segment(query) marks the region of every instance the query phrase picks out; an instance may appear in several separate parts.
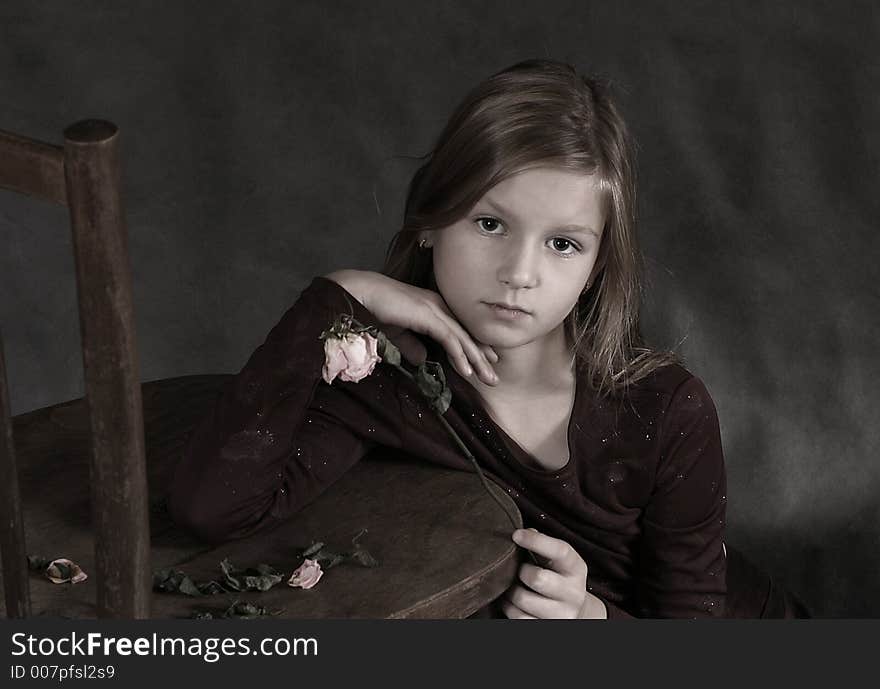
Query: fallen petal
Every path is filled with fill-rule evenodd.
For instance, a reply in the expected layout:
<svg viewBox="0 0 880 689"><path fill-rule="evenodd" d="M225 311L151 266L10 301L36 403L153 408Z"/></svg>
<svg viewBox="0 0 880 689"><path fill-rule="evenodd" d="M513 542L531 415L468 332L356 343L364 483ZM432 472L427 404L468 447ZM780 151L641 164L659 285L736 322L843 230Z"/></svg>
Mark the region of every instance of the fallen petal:
<svg viewBox="0 0 880 689"><path fill-rule="evenodd" d="M75 584L84 581L88 578L85 572L74 562L66 558L59 558L52 561L48 566L46 570L46 575L53 583L60 584L69 582Z"/></svg>
<svg viewBox="0 0 880 689"><path fill-rule="evenodd" d="M292 587L299 587L304 589L308 589L312 587L319 581L323 574L320 564L315 560L307 558L300 567L295 570L288 581L288 585Z"/></svg>

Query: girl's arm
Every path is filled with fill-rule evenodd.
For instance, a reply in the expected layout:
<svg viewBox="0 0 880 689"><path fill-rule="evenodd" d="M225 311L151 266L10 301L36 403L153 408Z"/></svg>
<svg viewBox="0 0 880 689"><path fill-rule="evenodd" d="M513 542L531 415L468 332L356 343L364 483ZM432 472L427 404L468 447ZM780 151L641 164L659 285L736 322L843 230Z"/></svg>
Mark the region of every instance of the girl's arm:
<svg viewBox="0 0 880 689"><path fill-rule="evenodd" d="M440 294L431 290L416 287L372 271L340 270L326 276L341 285L382 322L409 331L426 335L441 344L446 351L449 360L461 376L467 378L476 374L485 384L494 385L498 382L489 360L498 362L497 354L489 346L476 343L462 325L457 321Z"/></svg>
<svg viewBox="0 0 880 689"><path fill-rule="evenodd" d="M726 477L717 412L708 391L698 378L690 376L676 390L666 411L663 424L661 452L654 494L644 513L637 585L638 616L670 618L693 617L723 617L725 610L726 582L726 558L723 541L726 506Z"/></svg>
<svg viewBox="0 0 880 689"><path fill-rule="evenodd" d="M724 616L726 560L722 538L726 499L726 483L717 416L710 396L700 380L690 375L675 391L665 413L656 488L642 518L643 529L636 582L636 617L666 618ZM503 609L508 618L633 618L630 613L589 593L589 566L568 542L531 530L519 530L513 535L517 543L544 559L542 567L526 563L520 566L519 581L506 592Z"/></svg>
<svg viewBox="0 0 880 689"><path fill-rule="evenodd" d="M259 438L258 431L243 431L244 437L232 438L218 452L216 439L211 437L216 431L213 418L203 422L191 440L175 476L169 501L169 509L173 520L203 540L214 543L247 536L260 529L290 517L317 497L369 451L372 445L348 429L341 421L310 407L306 419L280 453L270 452L269 443Z"/></svg>
<svg viewBox="0 0 880 689"><path fill-rule="evenodd" d="M322 381L324 350L319 335L341 313L350 313L365 325L380 325L375 317L337 283L319 276L311 283L222 392L209 415L199 424L186 446L169 491L168 504L172 519L211 543L244 536L266 525L288 517L324 491L375 444L399 447L401 417L397 387L399 379L389 367L377 366L373 373L356 384L336 381L330 386Z"/></svg>

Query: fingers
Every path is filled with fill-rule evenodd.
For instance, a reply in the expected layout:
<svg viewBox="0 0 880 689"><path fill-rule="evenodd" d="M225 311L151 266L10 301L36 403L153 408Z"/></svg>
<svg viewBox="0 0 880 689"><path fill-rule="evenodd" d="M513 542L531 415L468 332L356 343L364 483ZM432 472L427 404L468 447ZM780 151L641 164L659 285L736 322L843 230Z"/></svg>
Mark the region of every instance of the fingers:
<svg viewBox="0 0 880 689"><path fill-rule="evenodd" d="M438 294L438 299L435 304L443 315L448 319L460 338L469 356L470 361L477 364L478 369L492 377L494 370L491 365L498 362L500 358L492 347L483 343L477 343L461 325L449 309L444 300Z"/></svg>
<svg viewBox="0 0 880 689"><path fill-rule="evenodd" d="M509 599L505 598L502 601L501 608L506 617L510 619L526 619L535 620L537 618L524 612L510 601Z"/></svg>
<svg viewBox="0 0 880 689"><path fill-rule="evenodd" d="M514 542L547 560L546 568L523 562L518 571L518 579L523 583L512 586L505 595L511 606L511 614L524 615L544 619L570 619L580 617L586 598L587 566L579 554L565 541L553 538L532 529L518 529L512 533Z"/></svg>
<svg viewBox="0 0 880 689"><path fill-rule="evenodd" d="M577 576L565 577L551 570L536 566L529 563L525 563L520 566L518 573L519 580L530 590L542 597L559 604L555 606L547 604L544 609L554 611L556 615L567 618L578 617L586 596L586 580Z"/></svg>
<svg viewBox="0 0 880 689"><path fill-rule="evenodd" d="M548 568L564 576L574 576L583 577L585 582L587 575L587 565L576 551L566 542L543 534L533 529L517 529L512 536L513 541L522 547L546 559Z"/></svg>
<svg viewBox="0 0 880 689"><path fill-rule="evenodd" d="M489 385L496 385L498 382L497 376L484 349L475 344L471 338L466 334L461 326L459 326L462 332L462 345L468 359L473 365L473 369L476 370L479 377L483 382ZM495 355L496 360L497 362L497 355Z"/></svg>
<svg viewBox="0 0 880 689"><path fill-rule="evenodd" d="M480 344L479 347L488 361L493 364L499 362L499 357L497 353L488 345Z"/></svg>
<svg viewBox="0 0 880 689"><path fill-rule="evenodd" d="M474 372L460 337L451 323L444 319L435 318L426 324L426 334L441 344L446 351L450 361L462 377L470 377Z"/></svg>
<svg viewBox="0 0 880 689"><path fill-rule="evenodd" d="M560 600L568 598L567 593L571 581L566 579L555 571L534 565L530 563L523 563L518 570L518 579L532 591L549 598Z"/></svg>
<svg viewBox="0 0 880 689"><path fill-rule="evenodd" d="M478 345L453 315L441 295L432 290L415 287L386 276L368 271L355 271L346 283L345 288L351 287L367 309L373 313L380 322L389 327L394 326L429 336L443 346L453 367L464 377L468 378L475 374L487 385L495 385L498 381L490 362L498 362L498 355L487 345ZM424 362L422 351L408 347L405 341L397 345L406 360L415 365ZM386 333L390 339L395 340L394 335Z"/></svg>
<svg viewBox="0 0 880 689"><path fill-rule="evenodd" d="M510 603L512 612L536 619L569 619L576 616L576 609L569 604L546 597L519 585L513 585L505 594L505 603ZM502 609L509 615L502 604Z"/></svg>
<svg viewBox="0 0 880 689"><path fill-rule="evenodd" d="M459 323L449 314L445 308L434 302L429 302L429 307L433 312L434 316L433 323L427 327L431 330L428 334L442 344L455 368L463 377L470 377L475 371L483 382L489 385L497 384L497 377L483 349L478 346Z"/></svg>

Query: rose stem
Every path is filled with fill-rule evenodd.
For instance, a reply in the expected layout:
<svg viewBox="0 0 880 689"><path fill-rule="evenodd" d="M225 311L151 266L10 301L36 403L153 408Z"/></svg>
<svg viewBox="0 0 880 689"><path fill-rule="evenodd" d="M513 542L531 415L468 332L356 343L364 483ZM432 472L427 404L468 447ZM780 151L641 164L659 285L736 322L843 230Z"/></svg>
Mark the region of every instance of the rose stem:
<svg viewBox="0 0 880 689"><path fill-rule="evenodd" d="M436 415L473 466L483 486L492 499L499 505L508 517L515 528L521 528L512 514L508 511L507 507L493 491L487 481L475 458L442 414L436 409L434 409ZM413 382L415 377L400 365L394 365L401 372ZM534 564L539 564L534 554L530 551L526 551Z"/></svg>

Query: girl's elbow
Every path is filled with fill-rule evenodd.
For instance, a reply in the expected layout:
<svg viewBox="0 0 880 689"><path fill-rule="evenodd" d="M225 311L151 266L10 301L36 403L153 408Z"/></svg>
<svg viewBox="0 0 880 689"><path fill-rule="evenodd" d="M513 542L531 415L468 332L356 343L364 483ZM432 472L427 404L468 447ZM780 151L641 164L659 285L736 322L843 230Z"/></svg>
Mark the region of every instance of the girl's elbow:
<svg viewBox="0 0 880 689"><path fill-rule="evenodd" d="M169 496L167 505L169 514L175 524L200 540L213 544L217 544L229 539L232 530L227 525L228 518L217 506L196 492L185 495L178 491L172 491Z"/></svg>
<svg viewBox="0 0 880 689"><path fill-rule="evenodd" d="M190 488L179 487L168 494L168 512L175 524L200 540L212 544L217 544L247 536L271 521L270 510L273 503L273 496L269 495L254 496L249 500L233 500L230 496L205 488L201 490L194 490Z"/></svg>

